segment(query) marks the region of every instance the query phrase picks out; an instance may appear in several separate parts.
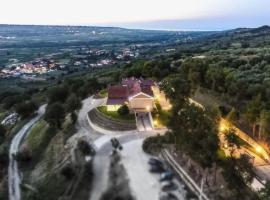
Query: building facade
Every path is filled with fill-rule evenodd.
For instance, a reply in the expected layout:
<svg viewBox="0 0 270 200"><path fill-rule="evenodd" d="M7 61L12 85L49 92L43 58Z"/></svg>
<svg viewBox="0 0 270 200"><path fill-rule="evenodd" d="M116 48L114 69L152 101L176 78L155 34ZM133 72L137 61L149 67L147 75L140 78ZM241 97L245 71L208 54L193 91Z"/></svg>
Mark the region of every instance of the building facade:
<svg viewBox="0 0 270 200"><path fill-rule="evenodd" d="M129 78L127 78L122 80L120 84L111 86L108 87L108 97L106 105L107 105L107 110L110 111L117 111L121 106L126 105L128 106L130 111L134 113L145 112L150 112L154 109L155 105L155 100L154 91L158 90L158 86L157 85L154 81L145 79L137 79L133 77Z"/></svg>

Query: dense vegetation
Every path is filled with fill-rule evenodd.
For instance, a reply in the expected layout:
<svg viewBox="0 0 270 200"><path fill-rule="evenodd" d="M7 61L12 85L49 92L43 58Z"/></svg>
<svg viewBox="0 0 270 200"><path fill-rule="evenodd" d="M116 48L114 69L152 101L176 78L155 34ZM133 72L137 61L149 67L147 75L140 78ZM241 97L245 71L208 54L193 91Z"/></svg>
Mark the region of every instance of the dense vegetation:
<svg viewBox="0 0 270 200"><path fill-rule="evenodd" d="M148 48L152 55L121 66L117 66L103 73L95 73L96 77L84 75L63 80L56 80L52 83L33 89L30 85L22 92L12 90L0 93L0 119L5 116L7 111L17 111L22 119L15 126L7 127L0 126L0 164L2 172L0 179L4 178L8 161L8 145L13 135L36 110L38 106L46 102L48 103L44 120L34 131L39 132L36 137L44 138L44 135L51 134L45 144L40 145L45 148L49 145L49 140L59 133L65 133L66 140L72 133L77 117L76 111L81 107L81 100L103 88L109 83L118 82L121 78L130 76L141 77L149 77L158 81L173 105L167 124L171 131L165 136L147 140L147 144L143 148L150 149L149 144L159 148L166 144L174 145L176 149L182 151L206 170L217 166L223 169L223 175L231 189L232 193L231 199L244 199L246 194L253 198L252 194L247 191L246 185L250 185L253 174L247 158L243 157L236 159L232 157L226 158L220 156L219 141L217 134L217 122L220 115L212 107L209 113L188 103L188 98L198 92L205 91L209 94L217 96L222 104L217 105L222 115L232 122L246 129L253 137L270 143L270 86L270 28L266 26L256 29L239 29L218 33L188 33L195 39L188 41L184 39L187 35L180 36L176 33L166 32L136 31L132 32L122 29L74 27L54 27L50 29L43 27L20 26L16 27L7 27L6 33L0 32L5 38L20 31L20 37L16 38L18 44L13 46L6 40L2 38L0 42L6 49L1 57L0 66L5 64L11 56L16 56L17 48L26 48L48 47L58 49L59 45L63 46L100 45L109 44L114 45L110 34L116 35L115 41L125 44L145 42L155 47L154 42L166 41L164 45L157 48L175 48L175 53L162 53L154 48ZM232 135L228 139L231 149L237 148L239 140ZM64 177L72 179L74 171L67 167L61 172ZM77 30L81 31L82 42L71 42ZM94 39L89 41L88 33L97 30L101 32L109 32L109 34L92 35ZM47 39L42 42L28 41L30 35L34 39L45 35ZM268 199L269 185L260 195L262 199ZM28 142L32 149L38 148L36 143ZM121 114L125 114L127 109L123 108ZM46 130L40 132L40 126ZM31 157L37 157L36 152ZM52 38L58 42L51 42ZM46 33L43 29L50 30ZM68 126L65 122L69 120ZM29 138L34 140L38 138Z"/></svg>
<svg viewBox="0 0 270 200"><path fill-rule="evenodd" d="M160 139L161 138L152 139L154 146L159 147L161 143L174 143L176 146L195 160L206 169L217 163L223 170L224 177L228 183L229 187L232 191L232 199L246 198L247 189L245 185L250 185L254 174L248 158L243 156L238 159L231 157L225 159L219 156L219 140L217 136L217 126L215 122L220 115L217 115L219 112L230 121L247 130L254 138L269 140L269 128L270 122L269 112L270 108L268 79L270 78L269 73L270 68L269 55L269 39L268 35L270 31L269 26L256 29L244 29L236 30L209 38L197 43L192 43L184 45L179 53L165 57L160 56L150 61L138 61L127 66L122 76L150 77L161 81L161 85L167 96L173 104L172 113L172 117L168 124L171 131L166 137L171 138L171 142L168 138ZM187 98L193 96L196 92L206 90L213 95L218 96L219 102L216 102L220 110L216 110L215 104L211 104L210 114L193 105L187 104ZM230 145L238 147L239 140L229 136L228 140ZM150 139L146 141L148 145L151 145ZM145 144L144 149L150 149ZM199 48L196 50L192 49L195 47ZM254 196L249 198L258 198Z"/></svg>

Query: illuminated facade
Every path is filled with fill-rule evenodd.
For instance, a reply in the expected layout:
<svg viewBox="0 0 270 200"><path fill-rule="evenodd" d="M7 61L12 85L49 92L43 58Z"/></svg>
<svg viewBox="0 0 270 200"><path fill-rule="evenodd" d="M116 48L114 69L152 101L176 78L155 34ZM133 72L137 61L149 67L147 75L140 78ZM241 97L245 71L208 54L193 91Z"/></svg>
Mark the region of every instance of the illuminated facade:
<svg viewBox="0 0 270 200"><path fill-rule="evenodd" d="M150 80L140 79L136 79L132 77L132 78L123 79L120 85L109 86L108 90L107 109L109 111L117 111L121 106L126 104L131 112L151 112L154 108L155 104L154 101L155 99L153 89L155 87L157 87L154 81Z"/></svg>

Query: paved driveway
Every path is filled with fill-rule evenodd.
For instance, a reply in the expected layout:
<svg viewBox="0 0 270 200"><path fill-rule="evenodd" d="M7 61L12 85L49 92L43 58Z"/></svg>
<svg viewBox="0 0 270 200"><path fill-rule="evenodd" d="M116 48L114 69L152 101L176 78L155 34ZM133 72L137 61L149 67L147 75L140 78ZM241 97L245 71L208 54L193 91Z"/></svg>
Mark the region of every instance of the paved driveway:
<svg viewBox="0 0 270 200"><path fill-rule="evenodd" d="M137 118L136 122L137 120L137 129L140 131L149 131L153 130L153 128L150 121L150 116L148 116L152 113L137 113L136 118Z"/></svg>
<svg viewBox="0 0 270 200"><path fill-rule="evenodd" d="M90 110L104 103L104 99L94 99L90 97L83 101L83 105L78 116L77 128L78 132L69 140L69 144L76 144L77 139L81 137L86 138L89 142L94 144L97 152L94 159L93 168L94 174L93 187L90 193L90 200L99 200L103 192L107 189L109 165L110 161L110 154L112 150L110 139L113 137L117 137L123 146L122 159L123 164L127 171L128 176L130 180L130 187L134 197L139 200L158 200L160 190L159 175L148 173L148 165L147 163L149 156L143 152L142 147L143 139L157 133L152 129L149 117L145 115L142 119L143 124L143 129L140 131L135 130L130 132L127 134L120 134L116 131L114 135L108 135L99 131L94 130L89 124L87 119L87 115Z"/></svg>
<svg viewBox="0 0 270 200"><path fill-rule="evenodd" d="M127 172L130 181L129 185L131 189L132 195L138 200L158 200L161 192L161 186L159 182L159 174L153 174L148 171L149 167L147 162L150 156L145 153L142 149L142 143L144 138L148 136L149 132L144 132L134 131L134 134L122 135L118 135L116 136L124 148L122 152L121 150L122 162ZM108 181L108 175L110 159L110 154L112 150L110 139L113 137L106 135L96 140L94 143L97 149L97 153L94 159L94 174L93 187L90 195L90 200L96 200L100 199L101 195L106 190ZM179 200L184 200L184 198L178 190L177 193ZM176 183L179 187L182 184L176 179Z"/></svg>

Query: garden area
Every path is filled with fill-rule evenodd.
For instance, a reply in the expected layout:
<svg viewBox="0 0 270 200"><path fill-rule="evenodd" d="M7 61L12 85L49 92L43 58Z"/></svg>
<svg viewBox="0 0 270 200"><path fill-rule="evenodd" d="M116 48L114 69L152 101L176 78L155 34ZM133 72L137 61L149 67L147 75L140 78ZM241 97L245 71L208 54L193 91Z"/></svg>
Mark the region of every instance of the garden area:
<svg viewBox="0 0 270 200"><path fill-rule="evenodd" d="M118 111L107 111L107 107L105 106L101 106L97 108L99 112L100 112L110 118L115 120L119 120L134 121L135 123L135 115L131 113L130 114L128 110L126 110L126 108L124 106L120 107ZM120 109L122 109L122 113L121 111Z"/></svg>

